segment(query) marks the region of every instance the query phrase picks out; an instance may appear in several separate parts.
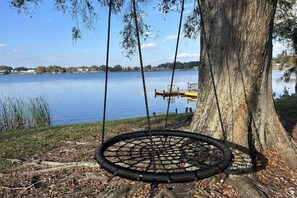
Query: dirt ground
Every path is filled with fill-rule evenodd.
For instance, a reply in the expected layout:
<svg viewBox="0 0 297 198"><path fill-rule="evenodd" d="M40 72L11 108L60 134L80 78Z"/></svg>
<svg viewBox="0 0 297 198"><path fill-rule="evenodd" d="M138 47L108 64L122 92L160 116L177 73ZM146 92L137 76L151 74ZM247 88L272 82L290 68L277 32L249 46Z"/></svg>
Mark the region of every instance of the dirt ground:
<svg viewBox="0 0 297 198"><path fill-rule="evenodd" d="M61 142L53 150L43 153L39 153L24 161L10 159L16 164L14 166L1 172L0 175L0 197L101 197L109 198L116 197L146 197L150 194L151 188L149 184L127 180L110 174L98 166L94 158L94 153L98 142L91 138L83 142ZM297 170L287 165L274 150L266 150L262 152L266 158L265 164L258 163L258 171L254 174L260 183L266 186L266 192L269 197L297 197ZM181 184L159 185L158 189L153 192L156 197L233 197L240 197L238 193L230 186L223 182L224 174L221 174L214 177L191 183Z"/></svg>

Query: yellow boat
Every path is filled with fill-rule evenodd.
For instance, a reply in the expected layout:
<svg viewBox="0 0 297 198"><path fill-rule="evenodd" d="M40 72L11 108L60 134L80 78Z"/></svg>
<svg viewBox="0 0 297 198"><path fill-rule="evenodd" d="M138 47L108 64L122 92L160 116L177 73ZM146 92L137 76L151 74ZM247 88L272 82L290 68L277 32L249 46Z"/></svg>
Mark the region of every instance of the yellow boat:
<svg viewBox="0 0 297 198"><path fill-rule="evenodd" d="M196 97L197 99L198 93L199 92L185 92L184 95L190 97Z"/></svg>

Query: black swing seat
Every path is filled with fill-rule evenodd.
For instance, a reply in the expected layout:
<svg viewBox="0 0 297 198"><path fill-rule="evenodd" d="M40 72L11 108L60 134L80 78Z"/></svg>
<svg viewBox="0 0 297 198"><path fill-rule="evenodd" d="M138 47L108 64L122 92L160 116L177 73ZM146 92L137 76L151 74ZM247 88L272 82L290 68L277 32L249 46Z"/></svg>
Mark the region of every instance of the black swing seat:
<svg viewBox="0 0 297 198"><path fill-rule="evenodd" d="M201 134L181 131L177 130L152 130L148 131L141 131L122 134L109 139L100 145L96 150L96 159L102 168L115 175L125 178L138 181L153 183L175 183L190 182L203 179L215 175L224 171L230 164L233 156L229 148L221 141Z"/></svg>

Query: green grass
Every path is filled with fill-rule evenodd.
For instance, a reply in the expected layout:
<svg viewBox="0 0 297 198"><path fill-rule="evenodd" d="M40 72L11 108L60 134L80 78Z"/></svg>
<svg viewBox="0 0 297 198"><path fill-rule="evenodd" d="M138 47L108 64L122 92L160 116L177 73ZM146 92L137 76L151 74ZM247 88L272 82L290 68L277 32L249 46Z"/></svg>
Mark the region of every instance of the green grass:
<svg viewBox="0 0 297 198"><path fill-rule="evenodd" d="M0 132L0 170L9 167L13 163L5 159L19 159L24 160L33 155L39 152L50 150L52 149L63 141L83 141L89 139L93 140L101 138L102 123L84 123L86 124L66 125L64 126L44 127L29 129L24 129L15 131L10 131ZM131 119L126 119L122 120L110 121L106 123L106 133L112 133L118 131L126 131L128 132L130 128L145 127L146 125L146 118L135 118ZM175 122L179 123L187 121L191 118L192 114L179 114L175 115L170 115L169 122ZM165 120L165 116L157 116L150 119L153 125L155 125Z"/></svg>
<svg viewBox="0 0 297 198"><path fill-rule="evenodd" d="M284 119L288 121L295 122L297 121L297 94L290 96L285 96L281 98L275 100L275 103L276 109L279 115Z"/></svg>

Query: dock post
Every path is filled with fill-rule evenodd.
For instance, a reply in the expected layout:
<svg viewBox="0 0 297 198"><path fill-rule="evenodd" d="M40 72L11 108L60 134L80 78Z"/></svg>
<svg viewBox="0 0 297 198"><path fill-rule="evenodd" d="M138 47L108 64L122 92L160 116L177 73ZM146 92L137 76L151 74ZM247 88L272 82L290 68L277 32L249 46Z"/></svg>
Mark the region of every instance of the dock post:
<svg viewBox="0 0 297 198"><path fill-rule="evenodd" d="M186 113L188 113L188 107L186 107L185 112Z"/></svg>
<svg viewBox="0 0 297 198"><path fill-rule="evenodd" d="M178 109L176 107L175 112L177 115L178 113Z"/></svg>
<svg viewBox="0 0 297 198"><path fill-rule="evenodd" d="M189 107L189 112L192 113L193 111L192 112L192 107Z"/></svg>

